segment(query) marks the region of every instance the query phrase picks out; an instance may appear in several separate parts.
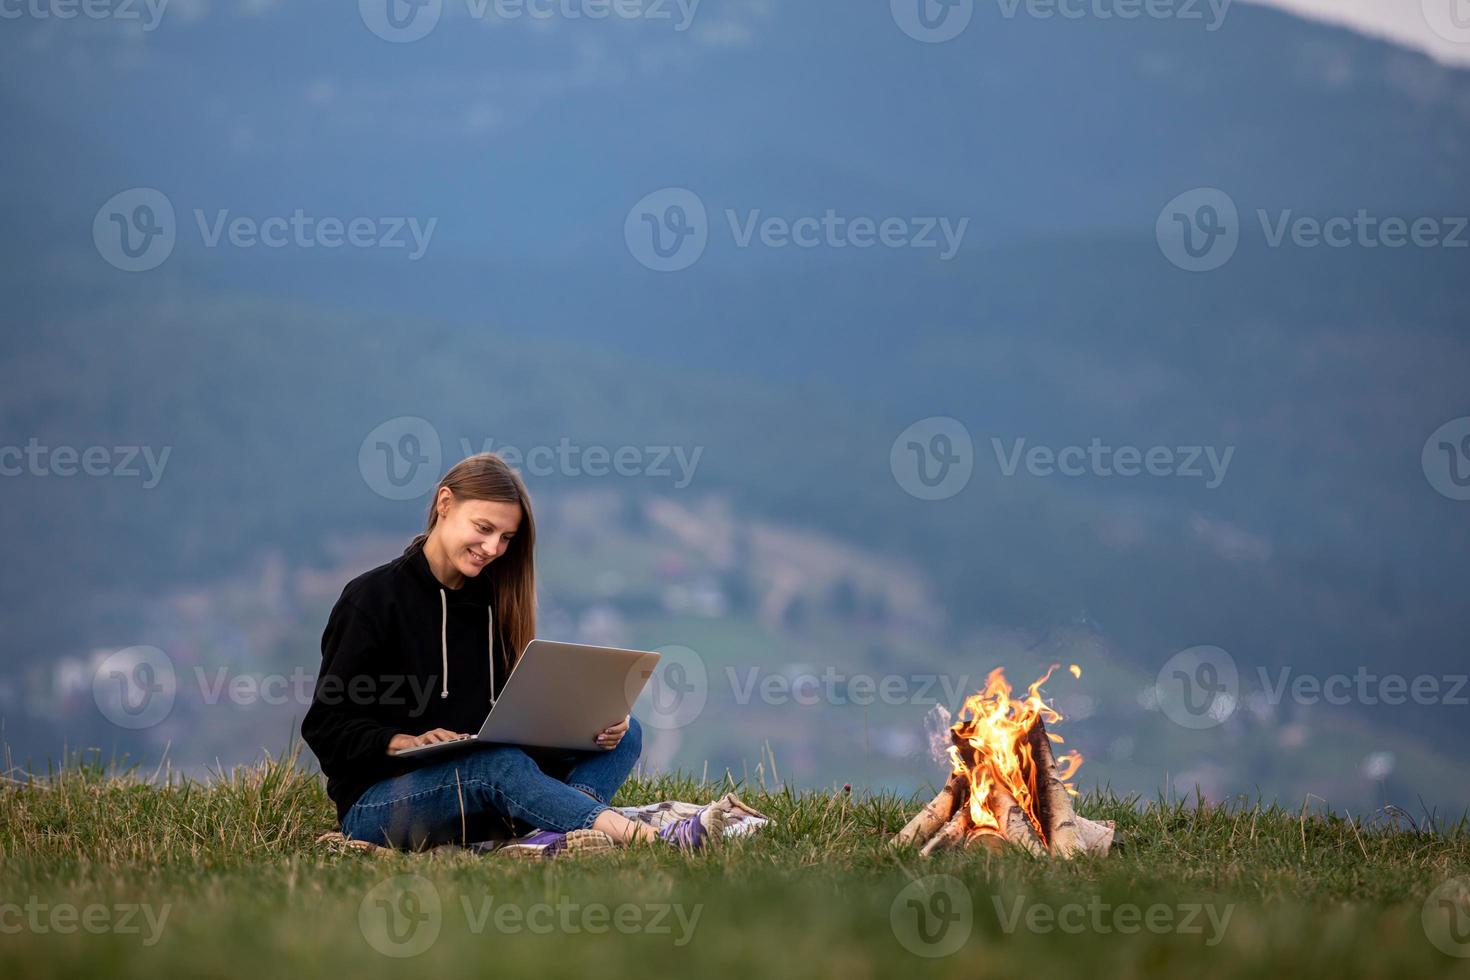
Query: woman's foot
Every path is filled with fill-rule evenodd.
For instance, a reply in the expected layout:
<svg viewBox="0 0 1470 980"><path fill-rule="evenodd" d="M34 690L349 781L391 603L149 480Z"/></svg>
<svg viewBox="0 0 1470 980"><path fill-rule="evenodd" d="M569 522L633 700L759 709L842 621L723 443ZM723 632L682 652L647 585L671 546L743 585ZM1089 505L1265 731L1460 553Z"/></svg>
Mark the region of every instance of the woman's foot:
<svg viewBox="0 0 1470 980"><path fill-rule="evenodd" d="M683 850L695 850L704 849L723 837L727 814L725 810L711 805L706 805L690 816L666 825L658 830L657 837Z"/></svg>

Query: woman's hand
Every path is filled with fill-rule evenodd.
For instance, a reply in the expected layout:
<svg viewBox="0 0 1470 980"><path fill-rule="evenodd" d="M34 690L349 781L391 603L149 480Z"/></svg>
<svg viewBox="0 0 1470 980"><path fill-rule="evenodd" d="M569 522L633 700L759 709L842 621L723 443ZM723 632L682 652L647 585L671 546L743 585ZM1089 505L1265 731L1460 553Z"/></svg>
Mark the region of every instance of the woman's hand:
<svg viewBox="0 0 1470 980"><path fill-rule="evenodd" d="M596 740L598 747L608 750L616 748L629 728L629 717L625 716L621 722L606 729L597 736Z"/></svg>
<svg viewBox="0 0 1470 980"><path fill-rule="evenodd" d="M394 735L389 744L387 752L391 755L403 750L424 745L434 744L464 737L463 735L441 728L437 728L417 736L405 734Z"/></svg>

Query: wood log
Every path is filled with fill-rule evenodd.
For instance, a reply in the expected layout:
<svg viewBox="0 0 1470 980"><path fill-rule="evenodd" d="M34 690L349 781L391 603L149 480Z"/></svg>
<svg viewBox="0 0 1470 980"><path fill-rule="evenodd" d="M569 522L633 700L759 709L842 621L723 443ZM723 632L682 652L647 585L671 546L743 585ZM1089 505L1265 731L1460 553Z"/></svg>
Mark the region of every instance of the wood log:
<svg viewBox="0 0 1470 980"><path fill-rule="evenodd" d="M954 816L957 803L967 794L968 782L958 774L951 774L945 785L934 798L921 809L889 842L893 845L912 844L921 845L927 841Z"/></svg>
<svg viewBox="0 0 1470 980"><path fill-rule="evenodd" d="M997 784L991 788L991 799L996 809L1000 827L999 832L1005 841L1023 848L1034 855L1041 856L1048 854L1048 849L1025 812L1009 791Z"/></svg>
<svg viewBox="0 0 1470 980"><path fill-rule="evenodd" d="M1106 821L1094 821L1077 815L1075 819L1082 850L1088 853L1108 854L1113 846L1115 835L1115 822L1110 820Z"/></svg>
<svg viewBox="0 0 1470 980"><path fill-rule="evenodd" d="M958 808L955 814L938 830L921 849L920 854L926 857L938 851L960 846L965 843L973 827L970 817L968 806Z"/></svg>
<svg viewBox="0 0 1470 980"><path fill-rule="evenodd" d="M1004 836L990 828L976 828L969 834L963 845L966 850L984 850L995 855L1003 852L1007 846L1008 842Z"/></svg>
<svg viewBox="0 0 1470 980"><path fill-rule="evenodd" d="M1066 859L1082 848L1077 828L1075 811L1065 785L1057 775L1055 758L1043 720L1039 716L1027 735L1036 769L1038 816L1051 853Z"/></svg>

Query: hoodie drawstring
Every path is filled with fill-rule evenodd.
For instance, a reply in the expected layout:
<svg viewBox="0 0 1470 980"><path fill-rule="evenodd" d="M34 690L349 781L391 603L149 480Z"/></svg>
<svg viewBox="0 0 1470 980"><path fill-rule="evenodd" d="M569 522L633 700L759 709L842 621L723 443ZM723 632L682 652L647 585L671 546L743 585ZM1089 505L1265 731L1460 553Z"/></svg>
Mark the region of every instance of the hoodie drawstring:
<svg viewBox="0 0 1470 980"><path fill-rule="evenodd" d="M448 698L447 607L447 594L441 586L440 591L441 603L441 699ZM495 700L494 637L493 604L487 606L487 628L489 655L490 685L490 703L493 708Z"/></svg>
<svg viewBox="0 0 1470 980"><path fill-rule="evenodd" d="M442 662L441 685L441 700L448 697L447 677L448 673L447 638L447 594L441 587L440 591L441 599L441 652Z"/></svg>

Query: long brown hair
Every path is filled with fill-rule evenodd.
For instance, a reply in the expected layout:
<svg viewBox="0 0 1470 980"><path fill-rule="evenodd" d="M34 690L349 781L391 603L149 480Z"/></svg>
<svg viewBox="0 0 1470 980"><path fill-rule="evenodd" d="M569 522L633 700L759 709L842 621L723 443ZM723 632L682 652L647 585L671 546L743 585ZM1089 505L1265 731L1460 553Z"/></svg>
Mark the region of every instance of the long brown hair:
<svg viewBox="0 0 1470 980"><path fill-rule="evenodd" d="M536 628L536 602L534 576L535 525L529 494L521 477L494 453L481 453L467 458L453 466L441 479L430 500L425 531L414 538L403 553L408 554L425 543L438 521L437 502L440 488L448 487L457 500L474 499L518 504L522 512L522 521L503 554L481 572L481 576L489 575L494 589L494 617L510 664L514 664L534 636Z"/></svg>

